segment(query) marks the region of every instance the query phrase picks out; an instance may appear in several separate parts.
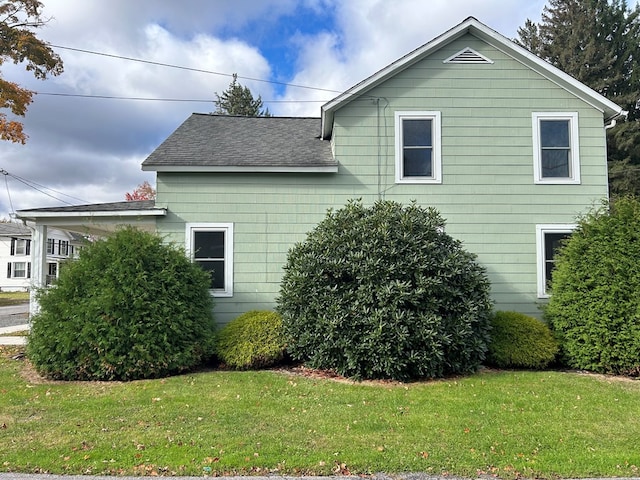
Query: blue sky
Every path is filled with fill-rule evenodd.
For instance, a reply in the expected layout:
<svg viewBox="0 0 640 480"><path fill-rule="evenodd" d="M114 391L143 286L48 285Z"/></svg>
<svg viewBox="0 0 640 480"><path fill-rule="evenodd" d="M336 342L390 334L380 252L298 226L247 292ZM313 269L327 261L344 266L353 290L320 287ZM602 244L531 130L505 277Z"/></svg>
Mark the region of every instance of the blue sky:
<svg viewBox="0 0 640 480"><path fill-rule="evenodd" d="M321 104L335 96L326 90L343 91L472 15L510 39L528 17L538 22L545 0L272 0L92 0L43 0L49 23L37 35L55 45L221 73L221 75L165 67L56 48L66 65L63 75L43 81L33 79L21 65L2 64L2 76L38 92L23 122L30 138L25 146L0 141L0 167L11 174L0 188L0 217L6 217L10 211L70 203L119 201L145 179L154 184L153 174L140 171L141 161L193 112L213 112L214 93L226 90L235 72L256 96L260 94L273 114L283 116L319 116ZM46 195L21 183L16 176L49 188ZM108 99L59 96L51 93L113 97ZM304 85L318 89L301 89L290 85ZM153 99L145 101L122 99L132 97ZM185 100L169 102L161 99Z"/></svg>

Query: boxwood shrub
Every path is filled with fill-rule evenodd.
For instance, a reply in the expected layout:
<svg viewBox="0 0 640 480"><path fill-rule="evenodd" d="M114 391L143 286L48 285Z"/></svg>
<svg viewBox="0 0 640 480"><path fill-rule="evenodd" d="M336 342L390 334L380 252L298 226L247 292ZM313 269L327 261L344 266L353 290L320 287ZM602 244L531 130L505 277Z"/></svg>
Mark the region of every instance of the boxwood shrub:
<svg viewBox="0 0 640 480"><path fill-rule="evenodd" d="M491 339L489 343L486 364L500 368L520 368L543 369L553 362L558 351L558 346L548 326L543 322L533 317L518 312L508 311L498 311L491 316Z"/></svg>
<svg viewBox="0 0 640 480"><path fill-rule="evenodd" d="M491 305L488 280L483 269L463 246L444 231L445 222L435 209L421 207L414 203L404 206L392 201L379 201L369 208L360 201L350 201L345 207L328 213L325 219L308 234L305 241L294 246L289 252L277 304L277 311L281 313L289 352L294 360L301 360L313 368L331 369L342 375L357 378L388 378L402 380L471 372L484 360L488 335Z"/></svg>
<svg viewBox="0 0 640 480"><path fill-rule="evenodd" d="M280 315L272 311L260 311L254 310L239 316L223 327L219 332L216 344L216 353L225 366L240 370L270 367L276 365L284 358L285 350L285 345L282 328L282 319Z"/></svg>
<svg viewBox="0 0 640 480"><path fill-rule="evenodd" d="M41 374L54 379L69 380L129 380L165 376L193 368L212 356L215 326L212 314L212 301L208 290L209 275L186 258L184 251L166 244L156 235L127 227L119 230L108 238L90 243L82 250L79 259L63 264L56 285L39 292L40 312L33 317L27 348L29 358Z"/></svg>
<svg viewBox="0 0 640 480"><path fill-rule="evenodd" d="M551 298L543 313L560 340L562 357L569 367L604 373L640 375L640 201L633 198L621 198L610 204L605 204L581 218L576 229L556 257L556 266L552 275Z"/></svg>

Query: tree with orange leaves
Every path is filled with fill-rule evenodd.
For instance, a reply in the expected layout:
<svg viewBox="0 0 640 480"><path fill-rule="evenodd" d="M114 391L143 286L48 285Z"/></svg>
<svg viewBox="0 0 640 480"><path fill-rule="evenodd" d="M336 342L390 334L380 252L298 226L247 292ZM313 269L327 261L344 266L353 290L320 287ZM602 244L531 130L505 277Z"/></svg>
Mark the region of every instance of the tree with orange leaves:
<svg viewBox="0 0 640 480"><path fill-rule="evenodd" d="M48 44L36 37L34 30L49 22L40 15L43 4L37 0L1 0L0 5L0 66L8 60L16 64L25 64L26 70L32 72L35 78L43 80L49 75L59 75L63 70L63 64L60 58L51 48ZM0 109L9 109L13 115L25 117L28 105L32 102L33 92L0 76ZM0 111L0 139L24 144L27 138L21 122L9 119L6 114Z"/></svg>
<svg viewBox="0 0 640 480"><path fill-rule="evenodd" d="M156 196L156 191L151 185L148 181L144 181L144 182L136 187L131 193L127 192L125 196L126 201L155 200Z"/></svg>

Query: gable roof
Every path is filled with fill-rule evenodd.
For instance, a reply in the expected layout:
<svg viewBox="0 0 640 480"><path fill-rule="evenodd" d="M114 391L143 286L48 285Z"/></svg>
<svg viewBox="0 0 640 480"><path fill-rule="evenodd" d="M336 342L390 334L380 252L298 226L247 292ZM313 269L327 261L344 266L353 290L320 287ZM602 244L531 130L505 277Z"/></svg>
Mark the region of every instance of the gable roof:
<svg viewBox="0 0 640 480"><path fill-rule="evenodd" d="M21 223L7 222L0 222L0 236L10 237L15 236L30 236L32 231L28 227Z"/></svg>
<svg viewBox="0 0 640 480"><path fill-rule="evenodd" d="M332 155L330 143L320 139L320 118L256 117L232 116L194 113L181 125L156 149L147 158L142 164L142 169L163 172L337 172L338 165Z"/></svg>
<svg viewBox="0 0 640 480"><path fill-rule="evenodd" d="M469 17L458 25L396 61L359 83L324 105L321 110L322 138L327 139L331 138L334 113L341 107L390 78L413 65L466 34L470 34L503 52L603 112L604 118L607 122L620 116L624 116L628 113L619 106L572 77L533 54L477 20L473 17Z"/></svg>

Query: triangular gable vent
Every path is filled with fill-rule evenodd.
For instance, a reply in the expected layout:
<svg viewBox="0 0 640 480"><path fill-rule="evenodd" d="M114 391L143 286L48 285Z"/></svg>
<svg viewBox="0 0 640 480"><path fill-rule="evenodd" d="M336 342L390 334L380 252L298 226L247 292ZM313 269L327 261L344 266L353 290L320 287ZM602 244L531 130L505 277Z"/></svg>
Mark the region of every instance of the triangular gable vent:
<svg viewBox="0 0 640 480"><path fill-rule="evenodd" d="M493 64L494 62L490 59L468 47L453 55L442 62L445 63L473 64Z"/></svg>

